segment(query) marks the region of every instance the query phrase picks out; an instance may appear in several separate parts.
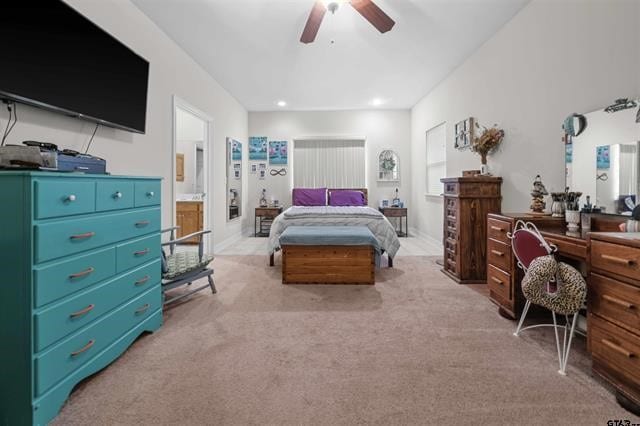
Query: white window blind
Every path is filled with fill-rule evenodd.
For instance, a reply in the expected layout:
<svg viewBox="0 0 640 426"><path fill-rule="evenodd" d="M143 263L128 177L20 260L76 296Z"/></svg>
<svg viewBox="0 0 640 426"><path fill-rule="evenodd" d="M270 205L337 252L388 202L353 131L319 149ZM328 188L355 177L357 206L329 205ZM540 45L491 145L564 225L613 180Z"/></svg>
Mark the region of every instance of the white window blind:
<svg viewBox="0 0 640 426"><path fill-rule="evenodd" d="M446 123L443 123L427 131L426 136L426 190L428 195L439 195L443 192L440 179L446 176Z"/></svg>
<svg viewBox="0 0 640 426"><path fill-rule="evenodd" d="M295 140L293 154L293 187L359 188L364 188L366 183L365 168L365 140L325 139L315 139L313 140Z"/></svg>

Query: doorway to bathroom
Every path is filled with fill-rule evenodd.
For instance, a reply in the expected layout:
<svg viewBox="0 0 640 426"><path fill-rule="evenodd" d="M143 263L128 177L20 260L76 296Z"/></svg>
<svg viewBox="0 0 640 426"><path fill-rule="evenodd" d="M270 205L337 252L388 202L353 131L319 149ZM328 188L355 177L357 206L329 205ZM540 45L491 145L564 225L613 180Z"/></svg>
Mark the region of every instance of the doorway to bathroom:
<svg viewBox="0 0 640 426"><path fill-rule="evenodd" d="M173 162L174 177L173 181L174 207L174 223L178 228L174 237L181 238L205 230L211 230L210 212L212 207L208 194L210 170L209 147L211 136L212 121L208 116L179 98L174 97L174 128L173 147L174 151ZM198 250L200 236L194 236L183 241L178 246L178 250ZM209 235L204 235L203 240L205 251L211 251L209 246L210 240Z"/></svg>

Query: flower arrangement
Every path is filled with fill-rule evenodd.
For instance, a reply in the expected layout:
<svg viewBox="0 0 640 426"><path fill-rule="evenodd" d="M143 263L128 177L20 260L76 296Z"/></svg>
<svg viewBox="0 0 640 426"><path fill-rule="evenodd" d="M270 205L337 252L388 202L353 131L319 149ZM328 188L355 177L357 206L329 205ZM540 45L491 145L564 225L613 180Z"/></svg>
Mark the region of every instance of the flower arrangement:
<svg viewBox="0 0 640 426"><path fill-rule="evenodd" d="M482 166L487 164L487 156L495 151L502 141L505 134L504 130L498 128L496 123L493 127L489 128L480 125L476 122L476 127L478 128L482 127L483 130L479 136L473 138L471 145L471 150L479 154L481 157Z"/></svg>

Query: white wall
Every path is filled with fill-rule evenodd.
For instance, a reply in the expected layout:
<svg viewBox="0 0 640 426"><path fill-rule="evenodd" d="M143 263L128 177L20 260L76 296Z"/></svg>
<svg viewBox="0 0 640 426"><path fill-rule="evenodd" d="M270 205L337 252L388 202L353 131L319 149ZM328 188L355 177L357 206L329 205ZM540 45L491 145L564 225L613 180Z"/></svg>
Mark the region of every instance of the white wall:
<svg viewBox="0 0 640 426"><path fill-rule="evenodd" d="M266 136L271 140L286 140L290 143L295 138L319 136L362 136L366 138L366 146L368 167L367 174L367 181L369 193L369 204L375 206L381 198L392 198L396 187L400 189L400 198L409 201L411 193L410 112L406 110L353 110L355 111L281 112L249 112L249 136ZM267 175L266 180L259 180L257 175L247 175L249 183L248 198L249 216L253 221L253 207L258 205L261 189L266 187L268 199L273 195L286 206L291 205L291 169L286 177ZM383 149L392 149L398 153L400 160L400 182L377 182L377 156ZM289 146L289 164L291 164L291 145Z"/></svg>
<svg viewBox="0 0 640 426"><path fill-rule="evenodd" d="M442 241L442 200L438 197L425 197L425 131L443 121L447 121L447 176L459 176L462 170L479 169L480 157L470 152L460 152L453 149L453 124L471 115L486 125L497 123L507 132L501 151L489 158L489 165L494 174L504 178L502 210L506 212L523 212L528 210L531 185L535 176L540 173L547 189L561 190L564 185L564 148L561 142L561 123L572 112L588 112L607 105L618 97L636 97L640 92L640 3L634 0L598 0L570 1L534 0L430 93L412 108L412 162L414 222L421 232Z"/></svg>
<svg viewBox="0 0 640 426"><path fill-rule="evenodd" d="M150 75L147 114L147 130L144 136L101 126L92 145L90 153L107 159L109 171L113 174L163 176L163 193L162 218L164 227L172 223L172 113L172 96L176 95L213 118L213 149L209 150L212 167L209 185L212 190L213 206L209 222L213 224L214 240L217 244L240 233L240 223L227 224L225 213L225 137L229 135L245 141L247 129L247 112L237 101L139 10L130 1L114 0L89 1L83 0L66 0L69 4L150 62ZM18 143L27 139L53 142L62 147L82 150L95 126L91 123L24 106L18 105L18 122L7 143ZM7 118L0 114L0 125L3 129ZM87 52L88 57L98 52Z"/></svg>

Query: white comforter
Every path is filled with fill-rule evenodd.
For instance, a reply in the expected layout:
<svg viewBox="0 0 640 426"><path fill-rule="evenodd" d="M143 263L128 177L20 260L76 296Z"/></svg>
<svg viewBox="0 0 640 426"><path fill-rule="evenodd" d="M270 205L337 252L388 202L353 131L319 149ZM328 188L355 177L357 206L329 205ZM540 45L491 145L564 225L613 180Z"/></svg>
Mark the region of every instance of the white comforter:
<svg viewBox="0 0 640 426"><path fill-rule="evenodd" d="M400 247L400 243L394 228L385 216L375 209L368 207L345 207L325 206L311 207L295 206L289 208L273 220L269 238L269 255L280 248L279 240L280 236L288 226L367 226L377 239L383 249L387 252L390 257L394 257Z"/></svg>

